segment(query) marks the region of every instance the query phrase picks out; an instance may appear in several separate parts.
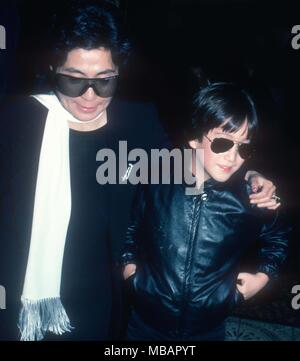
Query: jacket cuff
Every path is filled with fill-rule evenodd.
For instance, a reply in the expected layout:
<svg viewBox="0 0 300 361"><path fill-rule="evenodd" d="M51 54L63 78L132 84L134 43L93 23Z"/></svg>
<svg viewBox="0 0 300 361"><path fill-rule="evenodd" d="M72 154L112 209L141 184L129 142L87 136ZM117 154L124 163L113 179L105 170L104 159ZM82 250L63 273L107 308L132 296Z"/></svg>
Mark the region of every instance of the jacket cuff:
<svg viewBox="0 0 300 361"><path fill-rule="evenodd" d="M279 276L277 267L269 263L270 264L262 264L257 268L257 272L260 272L266 274L269 278L269 280L274 280L278 279L278 275Z"/></svg>
<svg viewBox="0 0 300 361"><path fill-rule="evenodd" d="M132 263L136 264L136 258L134 254L130 253L125 253L121 256L121 260L120 262L122 266L127 266L125 265L130 264Z"/></svg>

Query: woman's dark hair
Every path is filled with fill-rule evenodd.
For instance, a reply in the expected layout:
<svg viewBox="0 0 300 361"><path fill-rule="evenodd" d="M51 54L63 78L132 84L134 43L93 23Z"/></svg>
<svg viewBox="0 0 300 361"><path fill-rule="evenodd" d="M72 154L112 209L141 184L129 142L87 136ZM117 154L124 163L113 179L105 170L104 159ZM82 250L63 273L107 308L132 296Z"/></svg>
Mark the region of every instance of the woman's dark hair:
<svg viewBox="0 0 300 361"><path fill-rule="evenodd" d="M235 132L242 126L246 118L248 125L248 135L249 139L253 139L258 127L258 123L256 109L253 101L248 93L237 85L233 83L227 83L214 83L200 89L194 97L193 106L192 120L190 125L186 132L186 140L201 139L211 130L215 128L222 127L225 132Z"/></svg>
<svg viewBox="0 0 300 361"><path fill-rule="evenodd" d="M50 46L49 63L55 69L66 61L67 55L71 50L78 48L89 50L102 47L111 51L113 63L118 66L125 64L129 50L129 44L126 38L118 8L111 3L104 1L76 1L68 2L67 8L54 15L50 32Z"/></svg>

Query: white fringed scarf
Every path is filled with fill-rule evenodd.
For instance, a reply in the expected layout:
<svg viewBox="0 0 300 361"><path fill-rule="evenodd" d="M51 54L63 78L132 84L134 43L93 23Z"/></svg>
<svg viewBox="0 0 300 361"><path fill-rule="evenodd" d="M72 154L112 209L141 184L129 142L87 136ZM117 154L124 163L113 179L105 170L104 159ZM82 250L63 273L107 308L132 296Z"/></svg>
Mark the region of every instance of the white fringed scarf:
<svg viewBox="0 0 300 361"><path fill-rule="evenodd" d="M40 154L36 187L29 254L23 290L21 298L22 306L19 317L19 327L22 341L31 341L43 339L46 332L50 332L59 335L72 330L71 324L60 298L60 290L62 267L65 243L71 211L71 197L69 151L69 132L68 121L82 123L65 110L54 93L49 95L39 95L33 96L49 110L46 121Z"/></svg>

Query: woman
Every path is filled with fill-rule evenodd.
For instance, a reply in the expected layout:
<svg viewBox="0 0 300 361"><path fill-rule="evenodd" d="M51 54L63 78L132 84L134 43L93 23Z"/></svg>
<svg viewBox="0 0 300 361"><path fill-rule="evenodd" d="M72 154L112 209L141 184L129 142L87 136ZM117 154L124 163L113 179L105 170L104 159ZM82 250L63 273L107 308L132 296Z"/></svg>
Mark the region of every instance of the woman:
<svg viewBox="0 0 300 361"><path fill-rule="evenodd" d="M99 185L96 180L96 154L101 147L117 150L119 140L126 140L129 150L134 148L155 149L166 140L154 110L151 106L113 100L120 68L126 59L128 51L128 44L121 31L116 10L112 5L97 2L97 6L86 5L70 8L65 16L56 18L53 28L53 43L49 66L54 93L40 95L23 99L6 107L2 112L1 167L4 175L1 179L1 239L0 282L6 289L8 309L0 314L0 338L8 340L39 340L43 339L80 340L106 340L114 338L119 331L113 326L120 323L120 293L114 293L113 275L115 271L112 254L119 254L120 240L126 229L133 190L133 185ZM264 181L264 189L260 199L270 207L277 207L271 197L275 189L271 182Z"/></svg>

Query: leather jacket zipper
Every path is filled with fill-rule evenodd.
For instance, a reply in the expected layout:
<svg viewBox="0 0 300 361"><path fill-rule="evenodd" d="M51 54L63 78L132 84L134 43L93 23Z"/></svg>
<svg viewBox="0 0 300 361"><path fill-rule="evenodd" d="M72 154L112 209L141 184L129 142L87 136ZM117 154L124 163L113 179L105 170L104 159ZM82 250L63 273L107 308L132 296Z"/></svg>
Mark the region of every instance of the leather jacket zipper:
<svg viewBox="0 0 300 361"><path fill-rule="evenodd" d="M188 248L187 256L185 264L184 281L183 280L182 297L181 310L180 312L178 326L176 332L179 336L183 330L183 325L185 317L185 314L187 310L187 303L189 291L187 284L190 280L190 275L192 258L194 249L195 240L196 226L200 221L199 217L200 217L203 200L207 200L201 196L195 196L193 200L193 210L191 227Z"/></svg>

